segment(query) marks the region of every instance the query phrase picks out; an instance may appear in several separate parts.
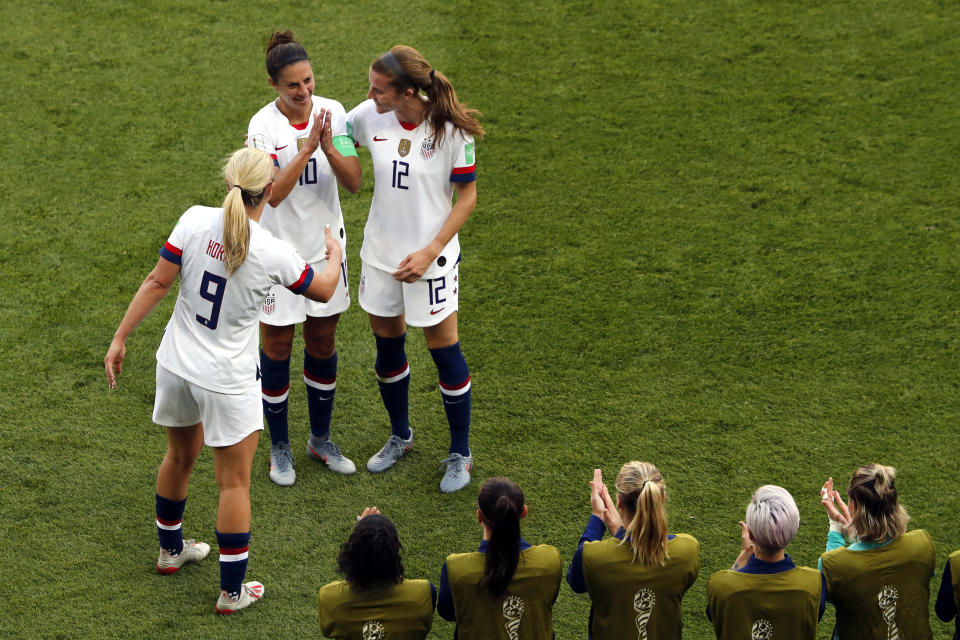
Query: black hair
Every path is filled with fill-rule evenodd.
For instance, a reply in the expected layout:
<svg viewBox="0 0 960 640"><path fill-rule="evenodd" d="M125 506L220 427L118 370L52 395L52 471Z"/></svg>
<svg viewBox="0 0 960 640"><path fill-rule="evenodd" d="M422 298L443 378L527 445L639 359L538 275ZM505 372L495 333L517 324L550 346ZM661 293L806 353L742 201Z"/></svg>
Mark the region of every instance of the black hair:
<svg viewBox="0 0 960 640"><path fill-rule="evenodd" d="M282 32L277 31L272 34L266 48L266 68L271 79L276 80L281 70L290 64L303 60L310 60L304 47L299 43L295 41L291 30Z"/></svg>
<svg viewBox="0 0 960 640"><path fill-rule="evenodd" d="M405 577L400 555L401 546L395 526L389 518L375 514L364 517L358 522L347 540L341 547L338 557L338 572L342 574L352 588L360 590L369 590L401 583Z"/></svg>
<svg viewBox="0 0 960 640"><path fill-rule="evenodd" d="M506 594L507 588L515 573L520 557L520 519L524 505L524 494L516 483L505 477L496 477L488 479L481 488L478 497L478 505L483 517L491 532L486 551L485 568L481 584L485 585L498 597Z"/></svg>

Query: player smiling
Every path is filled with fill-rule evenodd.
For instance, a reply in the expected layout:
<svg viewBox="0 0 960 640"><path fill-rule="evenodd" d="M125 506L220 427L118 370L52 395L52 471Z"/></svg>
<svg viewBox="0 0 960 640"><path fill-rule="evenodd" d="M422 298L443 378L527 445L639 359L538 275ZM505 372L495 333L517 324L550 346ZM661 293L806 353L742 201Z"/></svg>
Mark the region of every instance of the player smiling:
<svg viewBox="0 0 960 640"><path fill-rule="evenodd" d="M457 234L477 204L474 137L484 134L475 114L458 101L451 83L413 48L398 45L376 59L370 67L368 100L355 107L348 116L355 142L370 149L375 177L374 194L361 248L362 270L358 302L368 312L377 347L376 369L381 396L391 422L392 434L382 449L368 460L367 470L380 473L394 465L414 444L408 417L409 367L405 350L406 325L423 328L425 340L436 365L450 433L449 455L440 488L444 493L459 490L469 483L473 460L469 445L470 409L470 375L460 347L457 326L460 247Z"/></svg>
<svg viewBox="0 0 960 640"><path fill-rule="evenodd" d="M315 81L314 70L304 47L294 40L291 31L273 33L267 48L266 64L270 84L278 96L250 119L247 137L248 145L268 151L280 169L272 196L263 216L263 227L292 244L316 269L324 264L323 224L329 224L342 247L341 280L331 300L323 305L291 294L282 287L274 287L267 296L261 315L261 355L263 411L271 436L271 480L282 487L294 484L296 476L288 431L288 396L290 380L290 358L296 325L302 323L304 350L303 380L306 386L311 431L306 447L307 455L339 473L352 474L356 467L329 438L337 375L335 336L339 315L350 306L346 256L346 237L336 183L355 193L360 187L361 171L356 151L347 133L344 109L339 102L314 95Z"/></svg>

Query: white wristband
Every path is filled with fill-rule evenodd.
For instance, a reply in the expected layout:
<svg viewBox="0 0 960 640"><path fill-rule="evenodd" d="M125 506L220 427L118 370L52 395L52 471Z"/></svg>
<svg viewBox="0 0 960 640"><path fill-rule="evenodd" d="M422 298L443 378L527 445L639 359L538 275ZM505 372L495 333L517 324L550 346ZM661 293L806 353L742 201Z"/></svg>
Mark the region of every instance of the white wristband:
<svg viewBox="0 0 960 640"><path fill-rule="evenodd" d="M829 531L833 532L837 532L842 534L843 528L843 524L837 521L831 520L830 521Z"/></svg>

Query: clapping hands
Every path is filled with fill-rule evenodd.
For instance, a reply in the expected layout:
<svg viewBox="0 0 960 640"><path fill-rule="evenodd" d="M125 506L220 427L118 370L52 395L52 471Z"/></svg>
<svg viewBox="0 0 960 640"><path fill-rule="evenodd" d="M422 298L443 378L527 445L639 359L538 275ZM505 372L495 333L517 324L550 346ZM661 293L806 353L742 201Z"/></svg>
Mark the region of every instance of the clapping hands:
<svg viewBox="0 0 960 640"><path fill-rule="evenodd" d="M602 473L600 469L595 469L593 478L589 483L591 490L591 494L590 498L592 510L592 514L602 519L607 527L611 534L616 534L622 526L622 522L618 511L616 505L612 499L607 488L602 479Z"/></svg>
<svg viewBox="0 0 960 640"><path fill-rule="evenodd" d="M830 477L824 484L821 490L821 502L824 506L831 521L838 523L845 528L850 525L852 518L848 507L842 499L839 492L834 489L833 477Z"/></svg>

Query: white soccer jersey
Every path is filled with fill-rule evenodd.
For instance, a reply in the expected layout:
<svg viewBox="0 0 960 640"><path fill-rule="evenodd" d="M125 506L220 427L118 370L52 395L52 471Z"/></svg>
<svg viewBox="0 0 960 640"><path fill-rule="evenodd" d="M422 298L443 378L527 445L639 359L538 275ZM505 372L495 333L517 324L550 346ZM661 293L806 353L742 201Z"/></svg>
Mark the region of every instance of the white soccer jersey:
<svg viewBox="0 0 960 640"><path fill-rule="evenodd" d="M164 367L183 378L209 390L225 393L239 393L258 383L258 321L260 308L271 286L279 283L300 294L307 289L314 275L313 270L288 243L278 239L250 220L250 243L246 260L231 276L227 276L224 260L222 221L223 209L194 205L183 214L160 253L163 258L180 266L180 286L177 301L157 352L157 360Z"/></svg>
<svg viewBox="0 0 960 640"><path fill-rule="evenodd" d="M346 237L339 198L337 179L323 151L318 147L291 192L276 208L266 205L261 218L261 225L279 238L291 243L308 262L317 262L325 257L324 225L329 224L334 237L338 238L345 255ZM270 154L282 168L288 165L299 150L298 141L308 137L316 116L323 107L332 115L332 137L347 136L346 114L342 105L334 100L313 96L313 108L308 122L295 126L290 125L287 117L280 112L274 100L251 118L248 128L247 146L263 149Z"/></svg>
<svg viewBox="0 0 960 640"><path fill-rule="evenodd" d="M354 141L370 150L375 177L374 195L364 233L361 255L363 262L392 273L406 256L425 247L432 242L451 212L454 182L468 182L476 180L474 139L468 134L456 129L448 121L441 147L436 145L431 125L425 121L419 125L401 123L394 112L379 114L373 101L367 100L351 110L347 117ZM460 251L458 236L454 236L424 274L424 278L433 278L444 274L456 264Z"/></svg>

